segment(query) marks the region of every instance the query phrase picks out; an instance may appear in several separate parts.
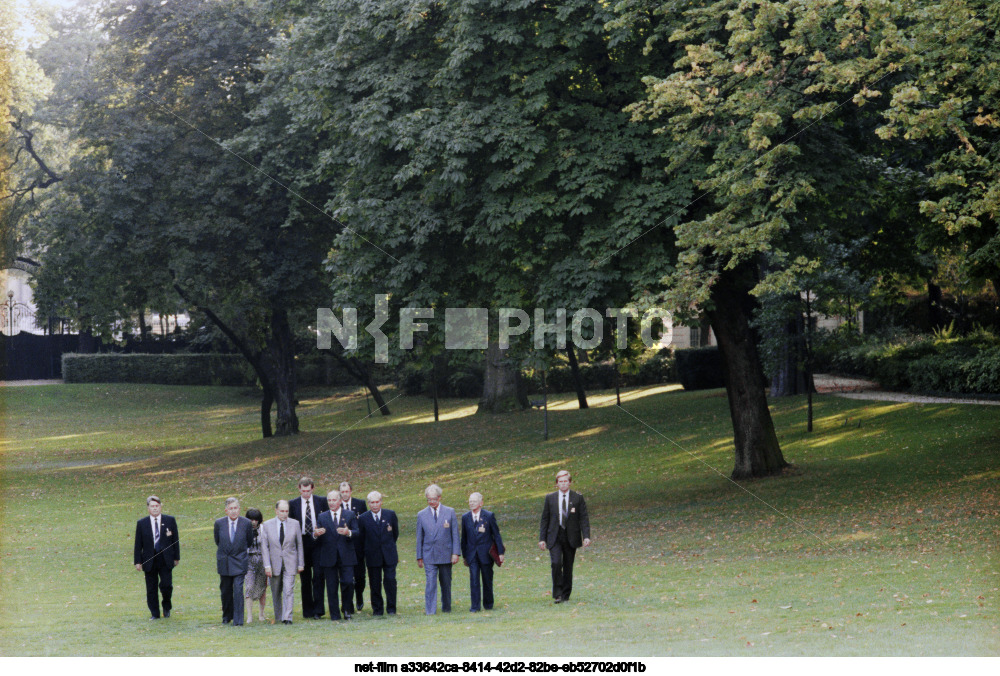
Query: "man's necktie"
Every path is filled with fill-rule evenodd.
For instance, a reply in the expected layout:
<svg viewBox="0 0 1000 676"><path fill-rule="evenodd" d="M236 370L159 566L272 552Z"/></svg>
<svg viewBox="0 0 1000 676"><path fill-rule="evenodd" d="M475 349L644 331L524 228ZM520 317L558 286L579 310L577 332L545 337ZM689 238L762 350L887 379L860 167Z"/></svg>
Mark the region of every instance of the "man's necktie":
<svg viewBox="0 0 1000 676"><path fill-rule="evenodd" d="M560 525L564 526L568 516L567 497L564 493L561 498L562 504L560 515Z"/></svg>
<svg viewBox="0 0 1000 676"><path fill-rule="evenodd" d="M311 514L310 501L304 501L305 505L305 529L306 535L313 535L313 526Z"/></svg>
<svg viewBox="0 0 1000 676"><path fill-rule="evenodd" d="M160 535L159 520L154 518L154 546L159 543Z"/></svg>
<svg viewBox="0 0 1000 676"><path fill-rule="evenodd" d="M236 528L236 521L231 519L230 520L230 538L231 542L234 540Z"/></svg>
<svg viewBox="0 0 1000 676"><path fill-rule="evenodd" d="M284 524L282 521L279 525L279 545L283 545L284 539Z"/></svg>
<svg viewBox="0 0 1000 676"><path fill-rule="evenodd" d="M438 515L437 510L435 507L433 510L434 514L434 519L436 523L438 519Z"/></svg>

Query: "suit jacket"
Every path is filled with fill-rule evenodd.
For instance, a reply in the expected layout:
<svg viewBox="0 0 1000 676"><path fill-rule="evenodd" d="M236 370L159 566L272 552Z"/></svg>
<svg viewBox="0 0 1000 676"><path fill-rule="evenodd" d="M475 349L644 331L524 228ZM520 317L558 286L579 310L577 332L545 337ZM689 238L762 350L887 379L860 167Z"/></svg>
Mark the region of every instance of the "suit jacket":
<svg viewBox="0 0 1000 676"><path fill-rule="evenodd" d="M357 559L354 548L353 539L359 537L357 518L353 512L342 508L338 525L333 522L333 512L329 510L320 515L319 526L327 530L324 534L315 539L315 543L318 548L318 564L322 567L330 567L346 565L353 566L357 564ZM350 537L340 535L335 529L339 526L345 526L350 529Z"/></svg>
<svg viewBox="0 0 1000 676"><path fill-rule="evenodd" d="M143 571L147 572L153 569L154 563L167 568L173 567L175 560L180 560L178 530L174 517L164 514L160 514L160 531L159 550L154 545L153 529L148 515L137 522L134 547L134 564L142 564Z"/></svg>
<svg viewBox="0 0 1000 676"><path fill-rule="evenodd" d="M304 509L302 503L302 497L289 500L289 518L294 519L299 522L304 537L306 535L306 527L304 519ZM318 522L319 515L329 509L327 499L313 494L313 505L315 509L313 516L315 522ZM308 551L311 551L314 541L308 537L304 538L303 544Z"/></svg>
<svg viewBox="0 0 1000 676"><path fill-rule="evenodd" d="M461 555L459 528L454 509L440 504L437 523L429 506L418 513L417 518L416 543L416 557L432 564L450 564L452 555Z"/></svg>
<svg viewBox="0 0 1000 676"><path fill-rule="evenodd" d="M377 567L397 565L398 557L396 543L399 533L398 523L396 514L392 510L382 509L380 513L379 523L376 527L373 513L368 511L361 515L358 520L363 542L366 562L368 566Z"/></svg>
<svg viewBox="0 0 1000 676"><path fill-rule="evenodd" d="M588 514L584 498L581 494L569 490L569 512L564 526L570 546L574 548L581 548L583 539L590 539L590 527ZM559 508L558 501L560 492L556 491L547 495L544 500L543 511L541 519L539 541L544 541L549 548L555 544L558 536L559 526Z"/></svg>
<svg viewBox="0 0 1000 676"><path fill-rule="evenodd" d="M290 518L286 519L283 544L280 540L280 520L276 517L262 523L260 530L261 548L264 568L271 568L273 575L280 575L283 570L297 572L299 568L304 568L304 549L301 530L298 521Z"/></svg>
<svg viewBox="0 0 1000 676"><path fill-rule="evenodd" d="M247 550L253 538L253 529L250 520L241 516L237 519L235 535L231 543L229 535L229 518L227 516L216 520L214 527L214 537L217 548L217 571L220 576L235 576L245 574L248 568L249 559Z"/></svg>
<svg viewBox="0 0 1000 676"><path fill-rule="evenodd" d="M361 515L367 511L367 506L365 501L358 498L351 497L349 506L345 505L360 519ZM355 552L358 563L364 562L364 549L363 534L359 537L354 539Z"/></svg>
<svg viewBox="0 0 1000 676"><path fill-rule="evenodd" d="M462 518L461 547L463 556L467 562L471 562L474 558L483 564L489 564L493 561L489 554L490 548L495 542L499 554L505 554L505 549L494 514L484 509L480 509L478 526L474 527L471 511L464 514Z"/></svg>

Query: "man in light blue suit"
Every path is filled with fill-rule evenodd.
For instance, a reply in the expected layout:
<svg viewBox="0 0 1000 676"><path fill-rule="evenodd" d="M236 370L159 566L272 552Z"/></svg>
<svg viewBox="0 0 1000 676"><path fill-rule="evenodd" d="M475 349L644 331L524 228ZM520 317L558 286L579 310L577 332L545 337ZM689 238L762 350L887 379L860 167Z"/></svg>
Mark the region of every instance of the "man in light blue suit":
<svg viewBox="0 0 1000 676"><path fill-rule="evenodd" d="M425 614L430 615L436 614L437 598L437 583L440 579L443 612L451 612L451 589L452 567L459 559L461 551L459 529L454 509L441 505L442 489L435 484L431 484L425 491L428 507L418 513L416 532L416 556L418 566L424 569L426 578L425 593Z"/></svg>

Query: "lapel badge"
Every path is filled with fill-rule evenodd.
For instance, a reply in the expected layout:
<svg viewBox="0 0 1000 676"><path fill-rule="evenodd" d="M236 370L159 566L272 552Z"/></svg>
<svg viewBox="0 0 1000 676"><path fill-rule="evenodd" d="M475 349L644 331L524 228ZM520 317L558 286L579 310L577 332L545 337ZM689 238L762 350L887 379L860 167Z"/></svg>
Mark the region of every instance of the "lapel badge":
<svg viewBox="0 0 1000 676"><path fill-rule="evenodd" d="M449 528L450 526L449 521L446 519L444 522L443 527L445 528Z"/></svg>
<svg viewBox="0 0 1000 676"><path fill-rule="evenodd" d="M387 526L387 532L391 532L392 530L391 524L386 524Z"/></svg>
<svg viewBox="0 0 1000 676"><path fill-rule="evenodd" d="M576 508L575 507L571 507L570 509L570 513L574 513L576 512Z"/></svg>

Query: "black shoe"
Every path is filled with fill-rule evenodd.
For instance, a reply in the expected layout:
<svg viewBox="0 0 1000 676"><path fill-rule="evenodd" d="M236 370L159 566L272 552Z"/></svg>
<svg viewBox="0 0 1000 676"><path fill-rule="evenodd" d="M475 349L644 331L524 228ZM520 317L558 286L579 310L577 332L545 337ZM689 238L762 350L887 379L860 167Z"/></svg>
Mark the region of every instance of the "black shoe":
<svg viewBox="0 0 1000 676"><path fill-rule="evenodd" d="M564 602L564 599L559 597L554 598L554 602L555 604L559 604Z"/></svg>
<svg viewBox="0 0 1000 676"><path fill-rule="evenodd" d="M347 621L351 620L353 615L345 613L344 616L344 620Z"/></svg>
<svg viewBox="0 0 1000 676"><path fill-rule="evenodd" d="M341 619L340 616L331 616L330 619L330 621L334 621L335 622L340 620Z"/></svg>
<svg viewBox="0 0 1000 676"><path fill-rule="evenodd" d="M396 615L396 612L394 611L388 611L388 613L386 614L394 616Z"/></svg>
<svg viewBox="0 0 1000 676"><path fill-rule="evenodd" d="M149 619L151 621L158 620L161 618L158 616L151 616Z"/></svg>
<svg viewBox="0 0 1000 676"><path fill-rule="evenodd" d="M359 599L357 602L356 607L356 611L360 611L364 609L364 605L363 600Z"/></svg>
<svg viewBox="0 0 1000 676"><path fill-rule="evenodd" d="M292 625L292 621L290 620L282 620L282 624Z"/></svg>
<svg viewBox="0 0 1000 676"><path fill-rule="evenodd" d="M232 621L231 619L223 618L222 623L224 624L228 624Z"/></svg>
<svg viewBox="0 0 1000 676"><path fill-rule="evenodd" d="M480 609L478 608L470 608L470 612L474 613L479 612L480 612Z"/></svg>
<svg viewBox="0 0 1000 676"><path fill-rule="evenodd" d="M314 614L311 619L318 620L322 619L322 616L318 614Z"/></svg>
<svg viewBox="0 0 1000 676"><path fill-rule="evenodd" d="M164 618L169 618L170 616L170 610L164 610L163 615Z"/></svg>

